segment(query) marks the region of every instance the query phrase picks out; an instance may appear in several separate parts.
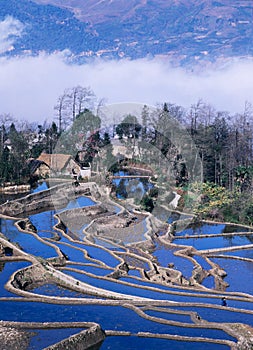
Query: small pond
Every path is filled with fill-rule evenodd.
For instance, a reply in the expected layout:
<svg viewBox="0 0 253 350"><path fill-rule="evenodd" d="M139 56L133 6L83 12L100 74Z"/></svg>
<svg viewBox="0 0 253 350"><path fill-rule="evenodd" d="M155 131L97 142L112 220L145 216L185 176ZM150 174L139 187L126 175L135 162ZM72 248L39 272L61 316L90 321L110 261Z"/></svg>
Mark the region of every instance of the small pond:
<svg viewBox="0 0 253 350"><path fill-rule="evenodd" d="M150 189L154 187L154 185L153 184L149 182L148 178L136 178L137 174L132 174L128 172L122 171L120 171L113 174L115 176L120 176L122 177L127 176L127 178L116 178L112 180L112 184L115 185L116 189L116 194L117 198L122 199L131 198L135 198L140 200L146 192ZM129 177L129 176L133 175L133 178Z"/></svg>

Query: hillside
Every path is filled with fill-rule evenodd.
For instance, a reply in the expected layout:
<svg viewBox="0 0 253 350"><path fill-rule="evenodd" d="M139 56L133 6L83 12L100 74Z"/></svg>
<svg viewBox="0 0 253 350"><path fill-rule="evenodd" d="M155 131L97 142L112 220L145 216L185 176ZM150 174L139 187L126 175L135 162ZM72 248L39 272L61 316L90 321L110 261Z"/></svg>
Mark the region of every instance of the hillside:
<svg viewBox="0 0 253 350"><path fill-rule="evenodd" d="M253 2L242 0L233 1L225 0L214 1L206 0L195 1L191 0L158 0L154 1L142 0L106 0L102 1L92 0L85 1L77 0L57 0L11 1L0 0L0 19L4 19L6 15L12 15L26 25L26 33L15 47L15 55L27 50L34 52L42 50L49 52L68 49L80 60L89 57L96 57L119 58L126 57L132 59L157 56L168 57L177 64L186 65L195 62L212 62L234 56L253 56L252 36L253 30L252 24L253 18Z"/></svg>

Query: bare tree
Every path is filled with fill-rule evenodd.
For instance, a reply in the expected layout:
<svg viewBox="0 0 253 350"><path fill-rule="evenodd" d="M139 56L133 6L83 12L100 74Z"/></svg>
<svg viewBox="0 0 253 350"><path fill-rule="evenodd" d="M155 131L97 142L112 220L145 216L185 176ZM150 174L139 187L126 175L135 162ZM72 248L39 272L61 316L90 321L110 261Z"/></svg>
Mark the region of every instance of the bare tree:
<svg viewBox="0 0 253 350"><path fill-rule="evenodd" d="M93 110L95 101L96 98L94 93L91 89L90 87L83 87L78 85L66 91L67 95L68 103L69 117L70 115L73 123L76 118L76 117L82 113L85 109Z"/></svg>
<svg viewBox="0 0 253 350"><path fill-rule="evenodd" d="M78 85L72 88L66 89L62 95L58 98L56 106L54 108L57 112L58 128L60 133L66 128L68 124L73 123L78 115L79 115L87 109L93 111L96 97L93 91L88 87L83 87Z"/></svg>
<svg viewBox="0 0 253 350"><path fill-rule="evenodd" d="M61 133L66 125L66 111L68 103L67 99L68 99L67 91L65 90L63 94L58 98L57 103L54 108L57 112L57 117L58 123L59 133Z"/></svg>
<svg viewBox="0 0 253 350"><path fill-rule="evenodd" d="M0 115L0 152L2 152L4 144L5 138L5 132L8 131L11 125L11 124L16 122L15 118L10 114L6 113Z"/></svg>
<svg viewBox="0 0 253 350"><path fill-rule="evenodd" d="M210 104L206 103L201 99L199 99L196 104L191 105L191 107L188 115L190 120L190 125L192 135L197 129L200 124L202 124L205 128L209 125L214 121L216 114L215 110Z"/></svg>
<svg viewBox="0 0 253 350"><path fill-rule="evenodd" d="M3 113L5 114L0 114L0 125L4 125L6 129L8 129L12 123L16 123L16 120L11 114L7 113Z"/></svg>

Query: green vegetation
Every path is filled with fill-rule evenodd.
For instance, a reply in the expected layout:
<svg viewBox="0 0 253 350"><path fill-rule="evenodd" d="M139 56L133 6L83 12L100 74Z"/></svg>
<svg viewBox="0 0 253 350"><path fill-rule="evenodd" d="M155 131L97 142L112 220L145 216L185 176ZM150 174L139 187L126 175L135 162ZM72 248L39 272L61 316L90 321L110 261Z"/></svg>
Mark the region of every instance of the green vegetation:
<svg viewBox="0 0 253 350"><path fill-rule="evenodd" d="M252 197L249 193L245 193L241 192L239 187L232 191L229 190L224 187L209 182L203 184L198 206L194 209L194 213L198 216L199 219L214 219L222 221L244 224L253 225L253 204ZM186 200L191 198L191 190L188 193L184 195ZM197 184L194 185L198 186Z"/></svg>
<svg viewBox="0 0 253 350"><path fill-rule="evenodd" d="M29 159L38 157L42 151L48 152L52 151L57 141L58 137L57 127L54 121L51 126L47 126L43 127L39 125L35 128L31 125L26 125L25 129L21 126L16 127L16 123L10 118L4 121L4 116L2 116L2 125L0 129L0 183L3 185L7 183L18 184L27 183L30 179L30 170Z"/></svg>
<svg viewBox="0 0 253 350"><path fill-rule="evenodd" d="M144 195L143 198L142 198L140 203L142 208L147 211L151 213L154 208L154 203L152 198L148 195Z"/></svg>
<svg viewBox="0 0 253 350"><path fill-rule="evenodd" d="M249 103L245 103L245 109L243 113L232 116L224 112L217 112L210 106L198 101L188 112L177 106L170 104L165 104L156 110L149 111L146 105L143 109L141 130L138 121L131 116L127 116L116 129L119 137L123 139L122 143L133 149L133 141L138 150L135 154L135 162L147 164L153 169L157 184L165 195L165 201L169 203L172 198L172 190L176 191L182 196L179 203L179 208L196 213L199 218L222 220L240 223L253 224L253 202L252 198L253 188L253 109ZM145 210L152 211L155 199L148 194L142 198L140 203ZM135 132L137 125L139 129Z"/></svg>
<svg viewBox="0 0 253 350"><path fill-rule="evenodd" d="M212 107L200 101L186 112L182 107L167 103L150 111L146 105L142 109L141 120L130 114L124 116L112 130L102 129L98 106L95 113L91 109L95 102L95 96L92 90L78 86L67 91L60 97L57 106L58 127L54 121L51 125L31 125L27 123L18 123L7 115L0 116L0 181L2 185L10 182L17 184L29 182L31 177L30 159L36 159L42 152L71 154L81 167L90 164L99 181L103 178L105 183L110 184L110 173L128 166L153 173L152 179L157 185L143 196L135 191L135 204L140 204L145 210L152 211L156 202L162 200L165 205L173 199L175 191L181 195L178 209L192 211L200 218L216 219L249 224L253 224L253 118L253 108L247 102L243 113L232 116L225 112L216 112ZM116 133L123 148L127 149L127 153L115 156L111 139ZM126 188L122 179L116 193L126 198L132 191L131 187Z"/></svg>

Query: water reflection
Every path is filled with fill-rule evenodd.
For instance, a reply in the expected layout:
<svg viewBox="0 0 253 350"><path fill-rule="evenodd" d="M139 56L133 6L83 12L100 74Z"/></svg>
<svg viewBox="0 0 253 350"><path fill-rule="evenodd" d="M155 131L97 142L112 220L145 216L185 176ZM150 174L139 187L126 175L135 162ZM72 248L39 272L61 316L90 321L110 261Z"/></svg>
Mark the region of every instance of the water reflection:
<svg viewBox="0 0 253 350"><path fill-rule="evenodd" d="M121 261L110 253L115 252L126 253L128 247L119 247L113 242L96 239L96 243L101 244L100 248L91 244L74 241L57 231L60 240L54 242L68 257L73 263L69 264L63 271L79 280L104 289L136 296L183 303L190 302L195 304L181 309L198 312L200 316L211 322L240 322L253 324L253 315L240 312L216 309L220 304L220 298L208 296L203 292L191 290L186 291L178 287L159 285L150 281L140 280L133 277L141 277L140 270L130 269L129 276L121 277L120 281L132 283L133 286L104 279ZM142 318L135 311L119 306L81 305L58 305L35 302L16 302L1 300L1 318L5 320L20 321L58 322L70 321L99 322L104 329L128 331L135 333L139 332L166 333L189 336L212 337L216 339L235 340L223 331L212 329L170 326ZM201 224L176 233L175 243L193 246L199 249L206 249L247 244L252 241L252 235L241 235L217 237L208 237L201 239L193 237L199 235L207 235L227 232L228 228L225 224ZM160 348L166 350L170 345L174 349L210 349L215 350L229 348L219 344L175 342L171 340L139 338L133 337L110 337L102 344L101 349L105 349L109 347L135 349L141 346L146 349ZM36 236L18 231L12 220L1 219L1 230L10 241L17 243L26 251L34 255L46 258L56 256L56 250L37 240ZM220 258L212 258L213 262L217 263L227 271L228 275L225 280L230 284L228 291L239 291L251 293L253 289L253 284L247 277L239 281L238 277L252 274L252 263ZM189 259L174 255L176 249L171 249L155 241L152 253L155 261L160 266L167 267L169 263L173 263L175 268L182 272L186 278L190 278L194 265ZM30 215L30 220L37 229L37 234L47 242L54 236L55 210ZM84 298L89 296L59 287L53 284L47 284L33 289L34 294L42 294L50 296ZM5 263L0 273L1 285L1 297L14 296L3 287L10 275L18 269L30 265L26 262L16 263ZM124 187L128 197L139 192L143 193L151 187L141 179L134 181L124 179ZM165 313L148 310L146 314L166 319L190 323L189 316ZM67 210L97 204L88 197L81 197L69 202L63 210ZM239 300L228 300L228 306L252 310L252 302ZM134 265L140 257L137 249L131 247L131 251L137 257L124 255L124 260ZM210 269L210 264L202 257L194 254L193 258L205 269ZM86 265L94 259L109 266L108 269L93 265ZM207 277L202 284L209 288L213 288L214 281L212 277ZM34 337L29 349L42 348ZM82 239L83 226L72 232ZM142 268L148 269L150 265L144 260L139 259ZM38 331L38 338L49 337L49 333ZM213 308L199 307L200 303L212 304ZM63 330L60 337L65 336L74 330ZM58 341L57 335L51 332L53 342ZM144 289L140 286L160 288L159 290ZM244 256L251 256L252 250L244 251ZM170 213L171 220L176 221L178 216ZM243 232L242 228L236 227L237 232ZM134 240L127 239L125 243L130 243ZM78 271L71 271L67 268L74 268ZM118 237L122 233L119 227ZM147 239L141 234L141 240ZM185 235L191 237L186 240ZM232 253L239 256L239 252Z"/></svg>
<svg viewBox="0 0 253 350"><path fill-rule="evenodd" d="M117 198L121 199L134 198L141 200L141 199L146 192L155 186L151 183L150 183L148 178L137 178L135 177L139 175L133 174L133 178L129 177L132 175L128 172L120 171L115 173L114 172L114 176L119 176L123 177L126 176L129 178L116 178L112 180L112 184L115 186L116 190L116 194Z"/></svg>

